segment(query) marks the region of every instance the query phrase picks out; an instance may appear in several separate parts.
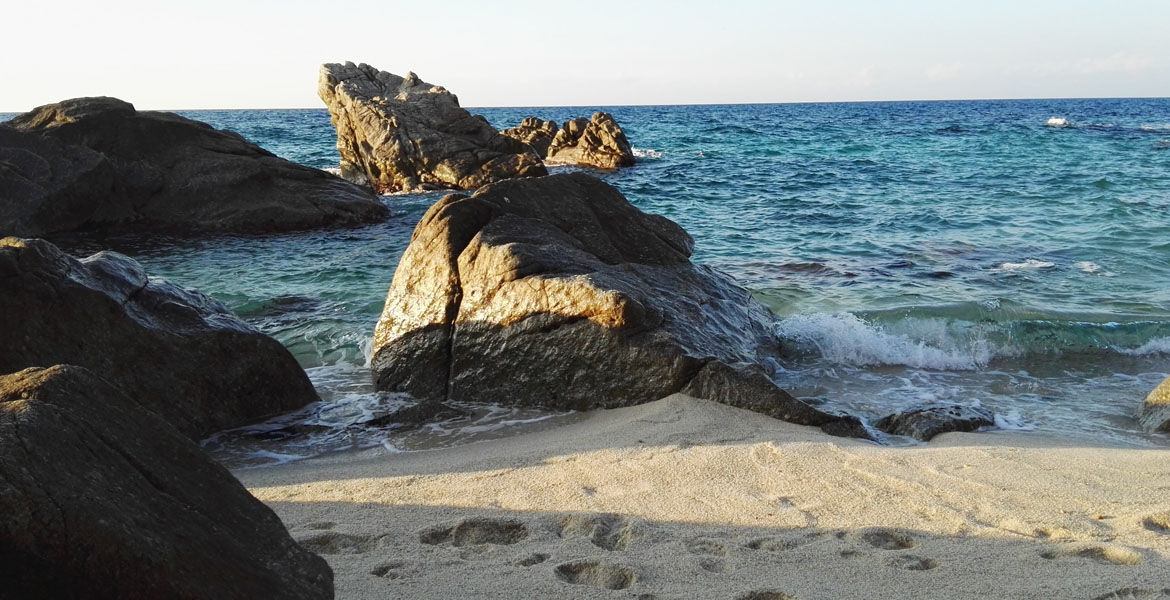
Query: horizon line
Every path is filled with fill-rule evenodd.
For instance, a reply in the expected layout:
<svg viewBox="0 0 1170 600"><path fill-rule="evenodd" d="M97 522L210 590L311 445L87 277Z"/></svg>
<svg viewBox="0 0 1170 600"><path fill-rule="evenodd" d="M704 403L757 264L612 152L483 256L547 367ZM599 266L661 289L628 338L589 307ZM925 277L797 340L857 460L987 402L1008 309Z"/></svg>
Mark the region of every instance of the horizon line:
<svg viewBox="0 0 1170 600"><path fill-rule="evenodd" d="M481 109L518 109L522 108L543 109L556 109L590 107L609 108L641 107L726 106L753 106L819 104L852 104L978 102L1099 100L1159 100L1170 99L1170 96L1082 96L1080 97L1015 97L981 98L925 99L846 100L824 100L757 102L707 102L683 103L606 104L523 105L498 105L460 106L466 110ZM323 105L310 107L303 106L281 107L149 108L140 108L135 105L135 110L146 111L187 112L211 111L262 110L323 110L328 108ZM0 110L0 114L11 114L18 115L34 110L40 106L20 111Z"/></svg>

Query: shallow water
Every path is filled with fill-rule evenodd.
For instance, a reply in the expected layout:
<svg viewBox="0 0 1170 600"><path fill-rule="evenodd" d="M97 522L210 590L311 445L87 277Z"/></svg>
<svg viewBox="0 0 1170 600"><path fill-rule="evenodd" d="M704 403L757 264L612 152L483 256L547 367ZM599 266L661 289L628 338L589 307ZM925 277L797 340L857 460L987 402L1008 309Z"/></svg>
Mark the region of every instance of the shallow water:
<svg viewBox="0 0 1170 600"><path fill-rule="evenodd" d="M1141 435L1132 416L1144 396L1170 369L1170 99L610 107L636 148L641 162L633 168L600 174L644 210L664 215L682 224L696 239L695 259L732 274L778 315L778 329L796 353L780 375L781 384L814 403L871 417L927 402L978 404L996 411L1000 426L1052 433L1088 443L1167 445L1167 437ZM412 436L362 427L361 421L399 400L372 392L365 368L368 346L393 270L420 215L440 194L386 196L396 216L387 223L350 230L264 237L215 236L193 240L133 237L70 242L75 253L111 247L141 260L152 274L210 293L289 347L310 373L325 402L306 417L327 423L296 446L242 436L219 436L210 445L235 455L252 450L303 456L327 449L381 444L400 449L471 440L483 430L509 432L542 415L491 409ZM325 110L197 111L184 114L238 132L281 156L319 168L336 167L333 132ZM497 128L511 126L530 115L559 120L588 114L597 108L479 109ZM1063 126L1048 126L1051 117L1066 119Z"/></svg>

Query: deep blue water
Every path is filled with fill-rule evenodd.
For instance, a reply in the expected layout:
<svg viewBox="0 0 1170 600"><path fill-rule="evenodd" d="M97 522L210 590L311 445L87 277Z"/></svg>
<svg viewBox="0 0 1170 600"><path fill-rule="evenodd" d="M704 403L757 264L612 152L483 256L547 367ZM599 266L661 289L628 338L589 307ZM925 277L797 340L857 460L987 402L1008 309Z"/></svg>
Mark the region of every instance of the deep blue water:
<svg viewBox="0 0 1170 600"><path fill-rule="evenodd" d="M1100 443L1167 444L1165 437L1139 435L1133 416L1142 399L1170 370L1170 99L1131 99L610 107L641 157L637 167L599 174L644 210L664 215L682 224L697 240L695 259L729 272L778 314L777 330L799 349L799 358L786 365L780 382L804 399L873 417L915 404L946 401L982 405L998 412L1000 424ZM381 409L387 400L370 393L363 366L369 340L397 261L419 216L440 194L385 197L396 215L389 223L352 230L253 238L225 236L190 240L124 238L79 245L78 252L109 245L141 260L152 273L214 295L290 347L313 377L331 410L349 420ZM337 167L333 128L324 110L194 111L183 114L237 132L285 158L320 168ZM559 121L589 114L599 107L472 109L502 129L530 115ZM1069 126L1048 126L1051 117L1067 119Z"/></svg>

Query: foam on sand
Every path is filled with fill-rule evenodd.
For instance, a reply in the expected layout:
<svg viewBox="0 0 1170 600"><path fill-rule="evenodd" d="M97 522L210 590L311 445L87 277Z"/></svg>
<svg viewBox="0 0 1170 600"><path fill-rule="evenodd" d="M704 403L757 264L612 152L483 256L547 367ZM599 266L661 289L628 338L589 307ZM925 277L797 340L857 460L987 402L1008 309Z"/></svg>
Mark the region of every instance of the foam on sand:
<svg viewBox="0 0 1170 600"><path fill-rule="evenodd" d="M275 509L299 541L325 556L335 571L338 598L793 598L807 600L818 598L1102 598L1123 592L1162 593L1170 567L1169 507L1164 492L1170 485L1164 450L1086 447L1017 432L946 434L927 445L895 449L841 438L718 404L677 395L651 404L590 413L578 422L556 429L447 449L391 455L370 451L236 473L252 493Z"/></svg>

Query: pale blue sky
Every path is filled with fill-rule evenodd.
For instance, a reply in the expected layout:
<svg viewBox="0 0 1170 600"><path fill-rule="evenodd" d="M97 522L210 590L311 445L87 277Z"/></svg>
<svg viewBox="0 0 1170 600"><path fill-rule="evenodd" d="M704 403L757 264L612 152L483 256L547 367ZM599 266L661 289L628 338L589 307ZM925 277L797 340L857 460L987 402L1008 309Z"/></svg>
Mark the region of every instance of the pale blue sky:
<svg viewBox="0 0 1170 600"><path fill-rule="evenodd" d="M320 107L315 82L319 63L353 60L401 74L410 70L457 93L465 106L590 105L1005 98L1170 96L1170 0L1061 1L993 0L764 2L744 0L694 1L440 1L351 0L343 2L213 0L174 2L62 0L51 3L15 2L0 10L7 27L0 41L0 111L20 111L69 97L112 94L144 108Z"/></svg>

